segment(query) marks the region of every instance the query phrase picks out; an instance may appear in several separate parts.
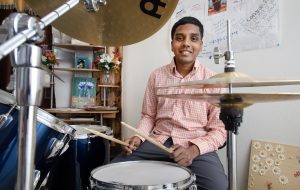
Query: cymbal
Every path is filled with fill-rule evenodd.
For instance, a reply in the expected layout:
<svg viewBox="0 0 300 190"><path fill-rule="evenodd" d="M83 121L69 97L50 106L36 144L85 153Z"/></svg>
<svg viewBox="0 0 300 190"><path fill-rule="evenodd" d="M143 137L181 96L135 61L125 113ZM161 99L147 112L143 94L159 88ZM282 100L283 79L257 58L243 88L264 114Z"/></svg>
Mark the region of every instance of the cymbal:
<svg viewBox="0 0 300 190"><path fill-rule="evenodd" d="M207 101L212 104L218 107L227 108L239 108L241 109L249 106L255 103L274 102L281 101L296 100L300 100L300 93L275 93L277 94L271 93L222 93L220 94L216 93L206 94L198 93L196 94L158 94L158 97L160 97L178 99L192 100L201 101Z"/></svg>
<svg viewBox="0 0 300 190"><path fill-rule="evenodd" d="M270 86L290 85L299 84L300 84L300 79L293 79L289 80L287 79L281 80L277 80L255 79L245 74L237 72L224 72L226 73L221 73L214 76L208 79L202 80L198 80L174 84L161 86L157 87L158 88L183 87L181 88L223 88L228 87L231 85L233 87L249 87Z"/></svg>
<svg viewBox="0 0 300 190"><path fill-rule="evenodd" d="M99 45L114 46L129 45L144 40L159 30L169 19L176 7L178 0L151 1L133 0L108 0L106 5L100 7L99 11L94 13L88 13L82 0L80 3L55 21L52 23L56 28L62 32L74 38L92 44ZM27 5L37 14L42 17L60 6L67 1L64 0L51 0L52 3L40 0L26 0Z"/></svg>

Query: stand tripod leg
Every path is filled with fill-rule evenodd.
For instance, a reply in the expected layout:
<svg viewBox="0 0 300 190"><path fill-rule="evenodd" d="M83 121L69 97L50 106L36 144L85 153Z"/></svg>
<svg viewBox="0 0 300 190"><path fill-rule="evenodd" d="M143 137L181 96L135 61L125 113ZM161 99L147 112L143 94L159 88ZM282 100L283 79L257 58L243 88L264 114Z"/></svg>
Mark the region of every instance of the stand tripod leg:
<svg viewBox="0 0 300 190"><path fill-rule="evenodd" d="M37 110L37 106L39 106L42 98L42 92L43 76L47 73L38 67L41 63L41 48L31 44L27 44L19 47L15 52L17 56L14 61L16 66L16 98L17 102L20 107L19 117L18 146L18 169L16 190L32 190L34 181L34 164L36 143L36 130Z"/></svg>
<svg viewBox="0 0 300 190"><path fill-rule="evenodd" d="M236 171L237 167L236 150L236 136L232 131L228 131L227 140L227 150L228 168L228 179L229 185L228 189L231 190L237 190L236 184L237 182L237 178Z"/></svg>
<svg viewBox="0 0 300 190"><path fill-rule="evenodd" d="M16 190L17 189L19 190L24 189L29 190L33 189L33 178L35 151L36 135L36 131L35 127L36 123L36 117L37 111L36 106L22 106L21 108L20 106L19 121L19 141L18 156L19 154L18 161L18 173L17 180L18 178Z"/></svg>

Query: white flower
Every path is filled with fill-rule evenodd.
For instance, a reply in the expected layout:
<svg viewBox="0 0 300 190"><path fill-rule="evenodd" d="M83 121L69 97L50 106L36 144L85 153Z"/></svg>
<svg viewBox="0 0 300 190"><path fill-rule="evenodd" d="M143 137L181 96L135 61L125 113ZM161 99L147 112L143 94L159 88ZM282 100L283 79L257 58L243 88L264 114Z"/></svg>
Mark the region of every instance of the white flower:
<svg viewBox="0 0 300 190"><path fill-rule="evenodd" d="M252 158L253 162L259 163L258 162L260 161L260 157L258 155L254 155Z"/></svg>
<svg viewBox="0 0 300 190"><path fill-rule="evenodd" d="M282 175L283 176L281 176L278 178L280 183L284 185L288 183L289 182L287 177Z"/></svg>
<svg viewBox="0 0 300 190"><path fill-rule="evenodd" d="M266 151L262 150L259 152L259 155L263 158L265 158L267 155Z"/></svg>
<svg viewBox="0 0 300 190"><path fill-rule="evenodd" d="M43 55L41 58L43 62L46 62L47 60L46 56Z"/></svg>
<svg viewBox="0 0 300 190"><path fill-rule="evenodd" d="M283 153L284 151L284 147L280 145L277 145L275 149L276 152L279 153Z"/></svg>
<svg viewBox="0 0 300 190"><path fill-rule="evenodd" d="M276 159L274 163L274 165L279 166L281 163L282 162L278 159Z"/></svg>
<svg viewBox="0 0 300 190"><path fill-rule="evenodd" d="M285 155L283 154L279 154L278 157L279 160L285 160Z"/></svg>
<svg viewBox="0 0 300 190"><path fill-rule="evenodd" d="M265 161L268 166L272 166L274 164L274 160L271 158L266 158L266 160Z"/></svg>
<svg viewBox="0 0 300 190"><path fill-rule="evenodd" d="M279 167L275 166L276 167L273 167L272 171L275 175L279 175L281 173L281 169Z"/></svg>
<svg viewBox="0 0 300 190"><path fill-rule="evenodd" d="M259 142L255 142L254 141L253 146L255 149L260 149L261 145L261 143Z"/></svg>
<svg viewBox="0 0 300 190"><path fill-rule="evenodd" d="M266 151L272 151L273 150L273 146L270 144L265 144L264 148L265 148Z"/></svg>
<svg viewBox="0 0 300 190"><path fill-rule="evenodd" d="M266 170L265 169L261 169L260 168L259 173L261 176L266 174Z"/></svg>
<svg viewBox="0 0 300 190"><path fill-rule="evenodd" d="M263 168L266 170L264 171L268 171L270 168L270 166L266 165L265 164Z"/></svg>
<svg viewBox="0 0 300 190"><path fill-rule="evenodd" d="M253 164L252 167L252 171L254 172L258 172L260 168L259 167L257 164Z"/></svg>

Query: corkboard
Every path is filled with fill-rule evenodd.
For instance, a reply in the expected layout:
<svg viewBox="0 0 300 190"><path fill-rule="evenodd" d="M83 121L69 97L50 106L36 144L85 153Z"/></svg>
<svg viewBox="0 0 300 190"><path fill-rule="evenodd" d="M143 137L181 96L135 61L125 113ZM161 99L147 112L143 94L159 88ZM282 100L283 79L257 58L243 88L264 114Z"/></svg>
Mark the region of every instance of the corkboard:
<svg viewBox="0 0 300 190"><path fill-rule="evenodd" d="M248 190L300 190L300 147L270 142L265 142L257 140L252 140L251 147L251 151L249 168L248 185Z"/></svg>

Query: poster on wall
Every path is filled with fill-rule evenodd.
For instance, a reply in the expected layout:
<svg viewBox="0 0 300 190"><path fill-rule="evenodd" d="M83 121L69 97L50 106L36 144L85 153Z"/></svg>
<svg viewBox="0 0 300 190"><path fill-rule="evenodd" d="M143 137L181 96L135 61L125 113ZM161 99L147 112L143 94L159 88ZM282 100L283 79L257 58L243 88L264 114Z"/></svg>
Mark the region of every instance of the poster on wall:
<svg viewBox="0 0 300 190"><path fill-rule="evenodd" d="M71 91L72 95L71 106L73 108L83 108L96 105L95 104L96 98L96 79L94 78L77 77L73 77L72 80L72 86Z"/></svg>
<svg viewBox="0 0 300 190"><path fill-rule="evenodd" d="M231 40L231 50L235 52L239 52L258 49L274 47L279 45L279 37L280 33L279 22L279 4L278 0L209 0L180 0L171 19L171 25L173 25L176 21L185 16L193 16L199 19L204 26L203 51L200 56L209 57L213 55L213 49L218 46L222 53L223 52L227 51L227 21L230 20Z"/></svg>
<svg viewBox="0 0 300 190"><path fill-rule="evenodd" d="M248 186L248 190L261 190L265 189L267 190L278 189L294 190L299 189L300 185L300 147L298 146L287 145L271 142L266 142L257 140L253 140L251 146L250 162L249 167Z"/></svg>

